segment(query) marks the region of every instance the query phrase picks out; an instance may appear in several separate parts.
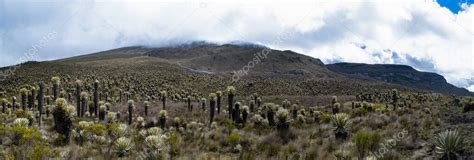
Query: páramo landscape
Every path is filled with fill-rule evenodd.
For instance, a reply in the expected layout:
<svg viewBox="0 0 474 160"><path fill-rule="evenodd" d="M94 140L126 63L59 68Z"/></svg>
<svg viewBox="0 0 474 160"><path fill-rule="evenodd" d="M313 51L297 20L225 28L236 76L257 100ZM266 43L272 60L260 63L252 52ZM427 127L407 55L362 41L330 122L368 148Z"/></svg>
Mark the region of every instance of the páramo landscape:
<svg viewBox="0 0 474 160"><path fill-rule="evenodd" d="M64 1L2 0L0 6L0 160L92 159L97 160L372 160L474 160L474 72L473 31L474 6L470 0L324 1L179 1L125 0L121 1L83 0Z"/></svg>

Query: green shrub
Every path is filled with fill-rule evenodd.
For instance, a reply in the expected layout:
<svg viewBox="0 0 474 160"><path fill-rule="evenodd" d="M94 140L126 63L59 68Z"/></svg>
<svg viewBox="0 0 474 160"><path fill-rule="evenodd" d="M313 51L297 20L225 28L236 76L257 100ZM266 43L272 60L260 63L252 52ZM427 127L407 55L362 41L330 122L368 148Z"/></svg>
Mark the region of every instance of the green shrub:
<svg viewBox="0 0 474 160"><path fill-rule="evenodd" d="M359 108L357 108L351 112L351 117L362 117L367 115L368 113L368 112L365 108L361 107Z"/></svg>
<svg viewBox="0 0 474 160"><path fill-rule="evenodd" d="M436 152L440 154L442 154L442 159L450 159L452 160L457 159L457 154L459 154L459 151L464 147L465 143L464 138L459 131L455 130L449 131L451 130L446 130L446 131L439 133L435 138Z"/></svg>
<svg viewBox="0 0 474 160"><path fill-rule="evenodd" d="M228 137L227 139L230 144L235 146L235 145L239 144L240 140L240 135L238 131L236 130L234 130Z"/></svg>
<svg viewBox="0 0 474 160"><path fill-rule="evenodd" d="M360 131L356 133L352 139L352 140L355 144L357 154L359 159L363 159L368 153L369 152L374 152L378 147L382 139L382 137L378 132Z"/></svg>
<svg viewBox="0 0 474 160"><path fill-rule="evenodd" d="M347 130L349 128L350 124L349 115L345 113L338 113L336 114L331 116L331 121L333 125L335 128L335 135L336 139L346 139L348 135Z"/></svg>
<svg viewBox="0 0 474 160"><path fill-rule="evenodd" d="M331 122L331 115L329 114L324 114L324 112L321 116L321 120L323 123L327 123Z"/></svg>
<svg viewBox="0 0 474 160"><path fill-rule="evenodd" d="M269 145L264 148L266 149L265 152L268 157L272 157L276 156L280 153L281 149L282 148L280 144L270 143L272 144L267 144Z"/></svg>
<svg viewBox="0 0 474 160"><path fill-rule="evenodd" d="M132 148L131 140L128 138L124 137L120 137L120 138L116 140L113 146L114 151L117 155L119 157L123 157L129 154L129 153Z"/></svg>
<svg viewBox="0 0 474 160"><path fill-rule="evenodd" d="M39 141L41 137L41 134L35 129L37 128L33 128L25 126L16 125L11 127L8 130L9 133L11 133L10 138L13 142L14 145L21 145L27 143L36 142L34 141Z"/></svg>

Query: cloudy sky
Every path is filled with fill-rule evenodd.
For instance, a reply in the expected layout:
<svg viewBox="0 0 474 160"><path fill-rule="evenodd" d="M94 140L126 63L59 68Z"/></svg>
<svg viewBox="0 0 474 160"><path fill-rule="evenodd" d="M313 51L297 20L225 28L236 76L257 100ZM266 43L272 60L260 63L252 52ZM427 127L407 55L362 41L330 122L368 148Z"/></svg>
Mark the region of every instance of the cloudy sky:
<svg viewBox="0 0 474 160"><path fill-rule="evenodd" d="M205 41L221 43L238 42L246 42L255 43L278 49L288 49L321 59L324 63L347 62L397 64L407 64L423 71L436 72L446 77L449 83L474 91L474 30L473 26L474 8L472 0L386 0L382 1L376 0L319 0L294 2L274 1L249 2L187 1L174 2L164 1L152 1L72 0L62 1L32 0L0 0L0 66L16 64L26 60L51 60L121 47L138 45L149 46L165 46L196 41Z"/></svg>

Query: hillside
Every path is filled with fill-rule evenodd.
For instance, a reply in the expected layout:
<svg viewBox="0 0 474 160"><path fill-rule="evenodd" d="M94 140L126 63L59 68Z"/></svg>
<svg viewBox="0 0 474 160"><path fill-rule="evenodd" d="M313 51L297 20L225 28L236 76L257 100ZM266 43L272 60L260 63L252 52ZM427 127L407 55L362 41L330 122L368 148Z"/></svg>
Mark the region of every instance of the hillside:
<svg viewBox="0 0 474 160"><path fill-rule="evenodd" d="M448 83L444 77L440 75L435 73L425 72L420 72L409 66L403 65L393 65L375 64L373 65L369 64L347 63L338 63L334 64L325 65L331 70L339 73L343 73L352 76L358 77L362 76L368 77L379 80L389 83L402 85L420 90L438 92L459 95L467 95L472 94L467 90L463 88L459 88L453 85Z"/></svg>
<svg viewBox="0 0 474 160"><path fill-rule="evenodd" d="M56 75L65 76L72 82L79 78L84 79L109 79L114 76L110 83L116 83L120 81L143 82L134 86L126 85L116 87L127 90L133 89L142 94L166 88L177 90L193 90L197 92L204 92L214 90L220 90L227 85L235 85L247 92L255 92L267 95L328 95L332 94L341 95L359 94L363 92L379 92L393 88L408 90L431 91L452 94L464 95L471 94L467 90L458 88L446 82L443 77L433 73L419 72L408 66L350 64L346 63L326 65L318 59L290 51L283 51L267 49L261 46L228 44L224 45L203 44L180 46L158 48L144 47L127 47L53 61L26 63L19 68L14 75L3 81L0 84L6 87L2 90L15 90L19 88L15 83L26 84L41 80L47 81L50 77ZM233 73L243 69L248 69L248 74L241 74L239 81L233 81ZM251 63L253 67L243 68ZM261 55L265 49L266 56Z"/></svg>

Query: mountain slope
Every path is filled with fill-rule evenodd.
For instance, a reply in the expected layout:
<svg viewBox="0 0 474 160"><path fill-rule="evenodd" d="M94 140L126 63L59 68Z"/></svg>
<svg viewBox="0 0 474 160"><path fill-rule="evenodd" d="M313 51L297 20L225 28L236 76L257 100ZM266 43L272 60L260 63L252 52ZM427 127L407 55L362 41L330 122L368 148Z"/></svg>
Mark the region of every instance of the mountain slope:
<svg viewBox="0 0 474 160"><path fill-rule="evenodd" d="M258 47L245 47L227 44L227 45L216 46L210 45L201 45L193 47L177 48L162 48L154 49L146 53L147 56L156 57L176 61L179 65L196 70L205 71L209 73L227 73L242 70L248 70L249 74L268 75L297 75L325 77L336 77L337 75L327 69L321 61L317 59L299 54L289 51L281 51ZM243 68L246 66L250 66L252 67Z"/></svg>
<svg viewBox="0 0 474 160"><path fill-rule="evenodd" d="M40 80L48 81L51 76L59 75L66 78L66 81L72 82L76 79L104 79L113 84L120 84L119 88L124 88L128 90L139 90L145 94L153 94L159 90L165 89L170 90L192 90L206 92L221 90L228 85L234 85L247 93L256 93L270 95L318 95L322 94L337 95L354 95L363 92L371 92L375 93L394 88L409 90L431 91L451 94L466 95L471 93L466 90L455 87L447 83L443 77L432 73L419 72L408 66L352 64L347 63L326 65L317 59L290 51L272 50L264 47L252 45L240 45L228 44L224 45L206 44L196 44L161 48L141 47L128 47L58 60L22 64L15 73L6 80L0 82L3 90L16 90L20 85L34 83ZM239 81L232 80L238 70L246 70L249 74L239 74Z"/></svg>
<svg viewBox="0 0 474 160"><path fill-rule="evenodd" d="M339 73L343 73L355 77L368 77L379 80L389 83L403 85L408 87L426 91L431 91L459 95L468 95L472 94L468 90L461 88L455 86L448 83L444 77L440 75L435 73L425 72L420 72L409 66L403 65L372 64L348 63L338 63L332 64L325 65L331 70Z"/></svg>

